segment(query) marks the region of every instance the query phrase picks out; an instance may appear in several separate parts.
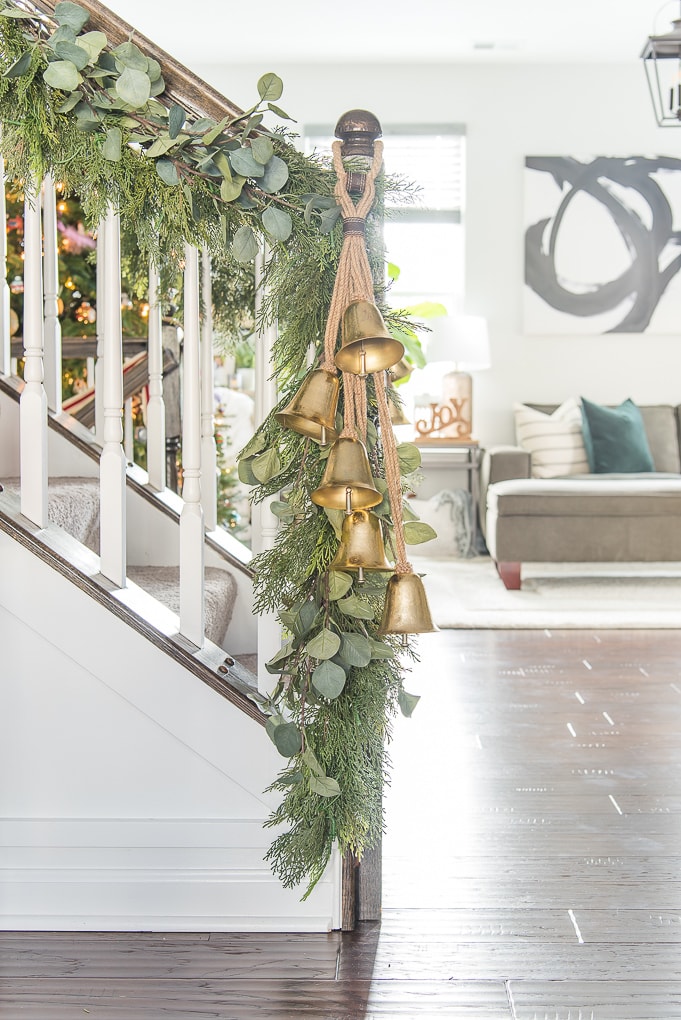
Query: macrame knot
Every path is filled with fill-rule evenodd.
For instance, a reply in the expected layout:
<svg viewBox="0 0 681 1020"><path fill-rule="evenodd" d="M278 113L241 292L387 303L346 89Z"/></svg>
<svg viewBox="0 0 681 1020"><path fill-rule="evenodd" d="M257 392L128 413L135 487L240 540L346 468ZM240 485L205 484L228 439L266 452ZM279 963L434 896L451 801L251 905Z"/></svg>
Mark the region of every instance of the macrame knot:
<svg viewBox="0 0 681 1020"><path fill-rule="evenodd" d="M343 219L343 236L359 236L364 237L365 233L366 221L360 217L348 217Z"/></svg>

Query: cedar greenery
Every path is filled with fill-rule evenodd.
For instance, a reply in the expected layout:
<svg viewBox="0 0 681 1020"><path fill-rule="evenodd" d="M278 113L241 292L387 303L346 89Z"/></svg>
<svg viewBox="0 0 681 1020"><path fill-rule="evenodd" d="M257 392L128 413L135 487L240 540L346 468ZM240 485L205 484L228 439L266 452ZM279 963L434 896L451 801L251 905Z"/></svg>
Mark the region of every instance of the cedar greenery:
<svg viewBox="0 0 681 1020"><path fill-rule="evenodd" d="M162 69L130 40L112 50L103 33L87 31L88 12L69 0L57 4L53 20L8 0L0 0L0 114L7 175L31 184L49 173L82 202L87 227L94 230L111 201L120 210L123 234L133 239L125 274L143 293L149 259L159 268L167 289L176 286L186 242L209 250L212 258L216 326L240 340L253 314L253 258L264 240L271 251L265 269L266 294L259 323L279 322L273 366L284 406L306 374L310 350L319 359L342 241L333 189L336 177L326 161L298 153L285 130L267 131L261 123L265 112L289 119L275 103L283 87L275 74L264 75L258 83L259 102L245 114L218 122L190 115L176 104L165 103ZM272 785L283 797L267 824L278 829L267 857L285 887L307 882L307 896L321 876L334 846L358 855L377 842L383 829L382 791L389 774L390 721L398 708L409 716L418 700L403 689L401 655L414 656L394 638L377 636L387 576L374 574L361 587L352 575L327 569L338 548L342 512L320 510L308 497L318 485L329 450L280 427L272 413L241 454L238 476L253 487L254 501L278 496L271 506L282 522L274 548L254 558L256 612L278 611L286 642L267 667L278 678L269 698L256 697L269 716L267 731L287 763ZM369 221L369 247L378 300L395 335L415 340L408 318L385 308L380 206ZM373 389L369 384L368 445L376 486L386 492ZM405 488L419 463L418 450L406 443L399 450ZM387 496L376 509L389 542L392 524ZM426 541L433 531L423 524L412 526L412 541ZM392 191L409 195L409 188L393 180Z"/></svg>

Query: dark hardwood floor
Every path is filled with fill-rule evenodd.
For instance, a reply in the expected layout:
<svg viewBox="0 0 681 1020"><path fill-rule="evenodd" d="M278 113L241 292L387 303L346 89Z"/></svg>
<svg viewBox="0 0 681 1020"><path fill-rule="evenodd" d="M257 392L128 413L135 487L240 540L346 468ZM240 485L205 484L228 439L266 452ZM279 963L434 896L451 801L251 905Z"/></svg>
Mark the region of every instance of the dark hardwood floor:
<svg viewBox="0 0 681 1020"><path fill-rule="evenodd" d="M306 935L0 934L0 1017L4 1020L73 1020L84 1017L112 1020L247 1020L396 1018L498 1020L681 1020L681 632L447 631L421 639L422 661L404 685L423 697L412 718L396 721L393 783L387 795L388 824L384 852L384 911L382 924L364 922L355 934Z"/></svg>

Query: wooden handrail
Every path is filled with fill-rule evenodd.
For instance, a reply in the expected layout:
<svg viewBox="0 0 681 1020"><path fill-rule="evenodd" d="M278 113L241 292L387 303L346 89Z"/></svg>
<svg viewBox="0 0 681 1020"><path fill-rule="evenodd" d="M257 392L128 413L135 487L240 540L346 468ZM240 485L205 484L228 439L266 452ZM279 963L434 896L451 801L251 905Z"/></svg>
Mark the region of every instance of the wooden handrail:
<svg viewBox="0 0 681 1020"><path fill-rule="evenodd" d="M197 117L208 116L218 121L225 116L240 117L244 112L173 57L97 0L78 0L79 4L90 13L89 29L105 32L110 45L115 46L132 39L148 57L158 61L161 66L166 88L160 99L164 97L171 103L177 103ZM49 17L53 17L55 5L51 0L26 0L26 5L34 8Z"/></svg>

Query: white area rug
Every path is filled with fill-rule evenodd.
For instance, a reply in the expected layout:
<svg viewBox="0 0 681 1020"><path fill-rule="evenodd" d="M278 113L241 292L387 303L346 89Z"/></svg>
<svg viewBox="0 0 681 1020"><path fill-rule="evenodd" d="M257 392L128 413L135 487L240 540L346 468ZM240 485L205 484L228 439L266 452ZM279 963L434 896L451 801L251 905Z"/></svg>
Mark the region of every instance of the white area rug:
<svg viewBox="0 0 681 1020"><path fill-rule="evenodd" d="M487 556L470 559L410 557L416 573L422 574L434 622L442 629L681 629L681 564L537 564L523 566L523 585L521 591L508 591L504 587L491 560Z"/></svg>

